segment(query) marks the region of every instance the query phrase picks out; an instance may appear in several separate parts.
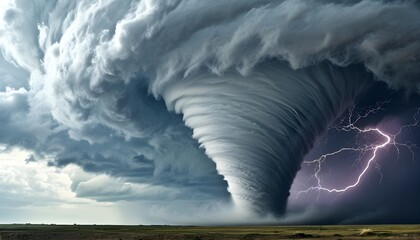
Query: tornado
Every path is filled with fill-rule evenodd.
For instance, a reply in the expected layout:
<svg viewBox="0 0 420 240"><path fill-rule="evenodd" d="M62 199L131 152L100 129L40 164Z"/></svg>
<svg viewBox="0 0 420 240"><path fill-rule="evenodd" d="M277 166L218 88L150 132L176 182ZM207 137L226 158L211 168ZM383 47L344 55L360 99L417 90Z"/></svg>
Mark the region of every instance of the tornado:
<svg viewBox="0 0 420 240"><path fill-rule="evenodd" d="M18 114L5 115L8 122L14 116L32 117L47 129L31 148L36 154L54 158L77 155L72 162L96 170L111 165L117 171L119 164L113 164L116 160L129 167L136 161L137 171L121 172L104 171L120 177L136 178L140 183L168 185L197 190L197 183L207 183L225 187L209 168L215 164L217 172L225 181L235 208L262 216L284 214L290 188L304 156L336 117L376 81L386 82L390 88L416 94L420 91L420 9L416 1L396 1L364 0L354 1L326 0L196 1L192 0L134 1L109 0L105 1L2 1L0 29L1 66L7 64L9 77L0 83L2 93L6 95L21 89L24 109ZM69 142L85 151L79 156L66 147ZM20 80L12 82L9 75ZM0 73L8 72L1 67Z"/></svg>
<svg viewBox="0 0 420 240"><path fill-rule="evenodd" d="M250 75L243 76L234 71L229 71L220 76L202 73L192 76L179 83L166 86L163 95L168 109L182 114L186 125L194 130L193 135L205 150L207 155L216 163L217 170L228 183L228 189L236 206L243 209L249 209L261 215L273 214L280 217L284 212L290 187L298 170L303 157L313 144L317 136L322 133L330 122L369 85L368 75L359 67L339 68L327 63L294 71L285 63L274 62L258 65Z"/></svg>

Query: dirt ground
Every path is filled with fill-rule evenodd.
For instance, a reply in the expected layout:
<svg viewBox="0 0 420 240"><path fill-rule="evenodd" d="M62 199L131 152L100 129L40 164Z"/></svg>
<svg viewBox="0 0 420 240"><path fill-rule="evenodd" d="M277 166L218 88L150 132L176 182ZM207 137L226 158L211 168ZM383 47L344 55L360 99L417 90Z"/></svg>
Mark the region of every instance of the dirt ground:
<svg viewBox="0 0 420 240"><path fill-rule="evenodd" d="M420 225L386 225L364 226L347 225L339 226L251 226L219 227L153 226L113 226L79 225L25 225L14 224L10 225L0 225L0 240L4 240L37 239L41 240L45 239L76 240L82 239L95 240L168 240L258 240L305 239L332 239L336 240L355 239L420 239Z"/></svg>

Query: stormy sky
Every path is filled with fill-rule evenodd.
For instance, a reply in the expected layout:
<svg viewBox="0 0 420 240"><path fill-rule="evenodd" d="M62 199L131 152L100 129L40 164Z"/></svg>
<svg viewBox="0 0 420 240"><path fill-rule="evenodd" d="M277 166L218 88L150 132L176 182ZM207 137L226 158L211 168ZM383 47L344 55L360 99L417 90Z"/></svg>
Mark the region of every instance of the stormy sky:
<svg viewBox="0 0 420 240"><path fill-rule="evenodd" d="M416 1L340 0L227 1L173 0L164 1L70 0L8 0L0 3L0 222L151 224L255 224L278 223L308 224L369 223L420 223L420 149L420 96L420 7ZM344 148L352 150L329 157L320 165L309 164L314 160ZM327 189L342 189L353 186L342 192L328 192Z"/></svg>

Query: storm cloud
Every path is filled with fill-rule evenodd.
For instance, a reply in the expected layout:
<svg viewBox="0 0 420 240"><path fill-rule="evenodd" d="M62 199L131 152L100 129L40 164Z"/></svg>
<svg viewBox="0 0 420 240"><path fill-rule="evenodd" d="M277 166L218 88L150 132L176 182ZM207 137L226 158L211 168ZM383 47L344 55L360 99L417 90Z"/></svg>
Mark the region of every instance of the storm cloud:
<svg viewBox="0 0 420 240"><path fill-rule="evenodd" d="M0 45L2 52L0 59L0 143L6 146L4 152L17 147L33 152L28 161L47 161L50 167L61 167L74 163L89 172L108 175L144 185L144 190L109 182L110 190L75 183L72 188L79 196L104 201L137 199L164 200L182 199L231 202L241 211L267 215L281 216L285 211L290 188L303 159L316 140L337 117L362 94L378 85L374 81L384 81L389 88L402 91L407 95L420 93L420 8L415 1L310 1L296 0L274 1L145 1L67 1L17 0L1 2Z"/></svg>

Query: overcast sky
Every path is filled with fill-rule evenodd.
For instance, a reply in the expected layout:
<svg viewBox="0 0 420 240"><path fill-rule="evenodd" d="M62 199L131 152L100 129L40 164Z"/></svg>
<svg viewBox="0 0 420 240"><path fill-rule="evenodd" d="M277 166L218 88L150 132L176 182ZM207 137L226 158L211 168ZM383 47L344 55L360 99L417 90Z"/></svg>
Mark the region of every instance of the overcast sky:
<svg viewBox="0 0 420 240"><path fill-rule="evenodd" d="M420 174L419 130L420 111L420 7L415 1L267 0L220 1L178 0L173 1L107 0L97 1L1 0L0 8L0 222L149 224L334 223L412 223L420 221ZM310 162L342 148L353 149L347 153L335 154L319 165ZM351 186L348 190L330 193L330 189L344 189Z"/></svg>

